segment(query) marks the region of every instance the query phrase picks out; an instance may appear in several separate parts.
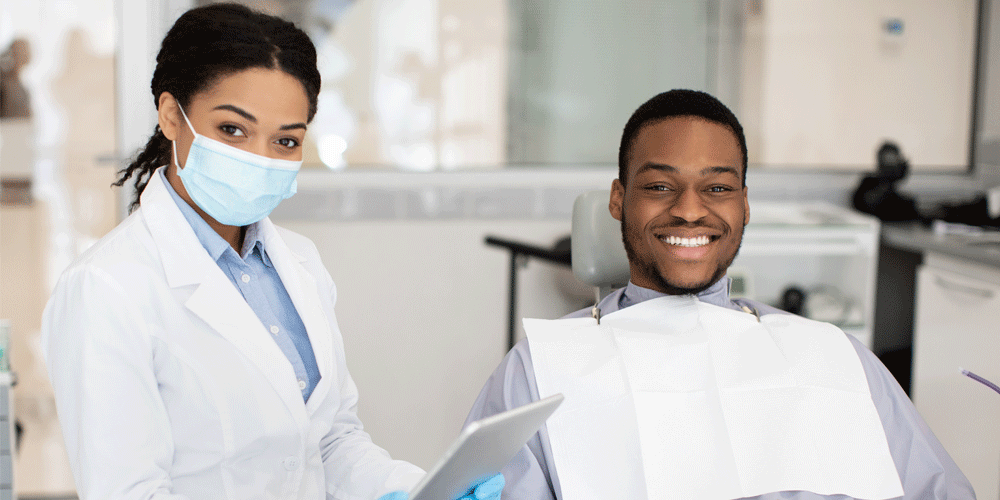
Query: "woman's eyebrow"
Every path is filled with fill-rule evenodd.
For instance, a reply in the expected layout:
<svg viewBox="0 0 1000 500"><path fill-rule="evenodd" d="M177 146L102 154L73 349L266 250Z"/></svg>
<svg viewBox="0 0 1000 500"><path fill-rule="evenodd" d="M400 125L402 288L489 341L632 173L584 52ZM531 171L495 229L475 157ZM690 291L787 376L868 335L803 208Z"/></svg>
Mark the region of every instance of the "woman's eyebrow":
<svg viewBox="0 0 1000 500"><path fill-rule="evenodd" d="M253 123L257 123L256 117L244 110L236 106L228 104L225 104L214 107L213 110L226 110L234 112ZM307 124L299 122L280 126L278 129L282 131L296 129L307 129Z"/></svg>
<svg viewBox="0 0 1000 500"><path fill-rule="evenodd" d="M221 105L217 106L212 110L228 110L236 113L240 115L246 119L254 123L257 123L257 119L253 115L242 109L232 105L226 104Z"/></svg>

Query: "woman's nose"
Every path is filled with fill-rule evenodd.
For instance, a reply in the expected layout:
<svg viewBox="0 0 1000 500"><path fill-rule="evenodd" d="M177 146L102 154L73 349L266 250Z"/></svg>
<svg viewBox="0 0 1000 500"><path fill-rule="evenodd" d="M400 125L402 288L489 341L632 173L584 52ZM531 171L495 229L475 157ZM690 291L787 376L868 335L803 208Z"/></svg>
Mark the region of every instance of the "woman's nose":
<svg viewBox="0 0 1000 500"><path fill-rule="evenodd" d="M270 147L269 141L261 139L262 140L256 140L251 143L248 151L257 155L270 158L273 157L273 154Z"/></svg>

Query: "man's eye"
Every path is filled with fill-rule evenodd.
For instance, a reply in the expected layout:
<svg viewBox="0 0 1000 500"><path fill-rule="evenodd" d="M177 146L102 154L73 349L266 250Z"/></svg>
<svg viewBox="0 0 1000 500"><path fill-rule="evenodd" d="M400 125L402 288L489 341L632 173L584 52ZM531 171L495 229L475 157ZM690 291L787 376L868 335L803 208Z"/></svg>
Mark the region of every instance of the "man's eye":
<svg viewBox="0 0 1000 500"><path fill-rule="evenodd" d="M647 190L656 191L668 191L669 187L665 185L662 185L658 184L656 185L651 185L646 187Z"/></svg>
<svg viewBox="0 0 1000 500"><path fill-rule="evenodd" d="M731 188L727 186L713 186L709 188L709 191L715 193L719 193L732 191L732 188Z"/></svg>

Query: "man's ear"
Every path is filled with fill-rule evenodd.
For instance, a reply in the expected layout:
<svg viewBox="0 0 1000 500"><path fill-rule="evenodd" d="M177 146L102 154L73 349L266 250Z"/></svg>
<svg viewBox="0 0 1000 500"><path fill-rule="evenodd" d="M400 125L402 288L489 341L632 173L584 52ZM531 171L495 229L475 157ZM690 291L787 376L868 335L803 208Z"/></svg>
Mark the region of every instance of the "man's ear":
<svg viewBox="0 0 1000 500"><path fill-rule="evenodd" d="M750 209L748 199L748 194L747 187L743 187L744 205L745 211L744 222L744 226L748 225L750 218Z"/></svg>
<svg viewBox="0 0 1000 500"><path fill-rule="evenodd" d="M623 203L625 195L625 188L619 179L615 179L612 184L610 193L609 206L609 210L611 214L616 220L621 221L622 219L623 207Z"/></svg>
<svg viewBox="0 0 1000 500"><path fill-rule="evenodd" d="M172 141L177 139L183 119L180 114L180 110L176 99L168 92L162 92L158 99L158 123L162 132L167 139Z"/></svg>

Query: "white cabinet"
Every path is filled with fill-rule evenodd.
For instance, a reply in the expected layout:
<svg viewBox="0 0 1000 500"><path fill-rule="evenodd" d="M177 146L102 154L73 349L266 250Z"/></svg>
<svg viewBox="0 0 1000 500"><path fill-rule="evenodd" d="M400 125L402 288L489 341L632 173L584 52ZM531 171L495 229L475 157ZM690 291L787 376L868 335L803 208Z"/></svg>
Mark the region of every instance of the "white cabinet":
<svg viewBox="0 0 1000 500"><path fill-rule="evenodd" d="M762 302L779 305L783 293L790 285L802 289L807 295L805 317L833 323L871 348L880 224L878 219L845 208L822 203L782 203L750 201L750 224L745 228L743 241L739 254L729 271L730 278L744 277L751 283L745 296Z"/></svg>
<svg viewBox="0 0 1000 500"><path fill-rule="evenodd" d="M1000 269L931 253L927 255L923 266L918 270L914 336L914 364L911 396L917 409L972 484L980 500L1000 500L1000 395L959 373L959 369L964 368L995 382L1000 382Z"/></svg>

